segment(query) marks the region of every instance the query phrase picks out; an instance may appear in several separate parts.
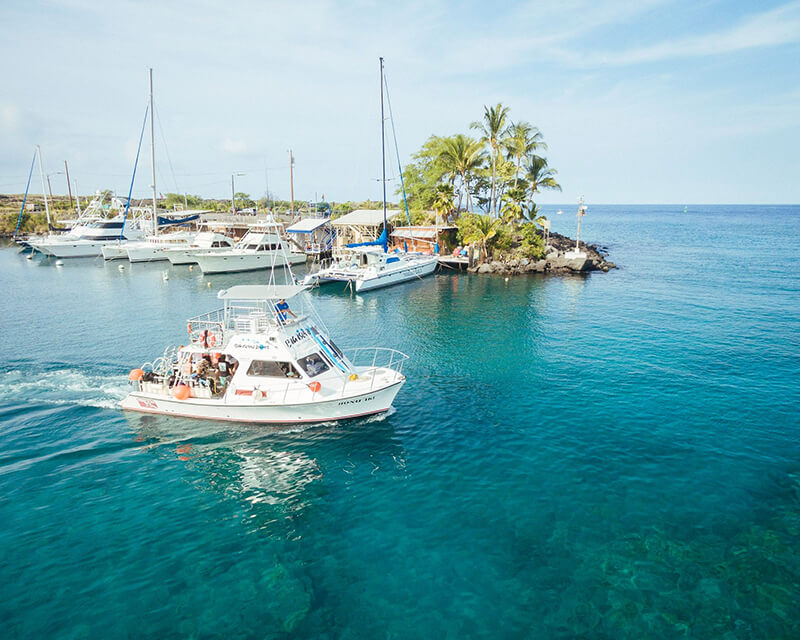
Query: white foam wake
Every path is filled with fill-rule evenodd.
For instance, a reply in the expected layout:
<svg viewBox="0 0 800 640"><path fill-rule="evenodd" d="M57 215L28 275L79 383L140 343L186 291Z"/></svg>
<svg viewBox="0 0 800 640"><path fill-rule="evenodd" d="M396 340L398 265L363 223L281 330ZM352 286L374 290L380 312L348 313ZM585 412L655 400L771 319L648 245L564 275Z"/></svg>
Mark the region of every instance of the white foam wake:
<svg viewBox="0 0 800 640"><path fill-rule="evenodd" d="M60 405L69 404L102 408L115 408L120 400L124 398L128 391L126 377L117 375L112 376L92 375L73 369L60 369L46 372L31 370L14 369L0 372L0 404L7 404L15 402L35 402Z"/></svg>

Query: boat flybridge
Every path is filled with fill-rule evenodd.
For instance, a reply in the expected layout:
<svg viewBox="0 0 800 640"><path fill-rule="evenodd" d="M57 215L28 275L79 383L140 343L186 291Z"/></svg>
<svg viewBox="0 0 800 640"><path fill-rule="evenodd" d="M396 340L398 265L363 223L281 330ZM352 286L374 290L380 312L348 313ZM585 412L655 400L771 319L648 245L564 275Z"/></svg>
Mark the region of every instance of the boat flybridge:
<svg viewBox="0 0 800 640"><path fill-rule="evenodd" d="M204 274L248 271L281 267L287 264L306 263L306 256L303 252L293 251L289 244L282 236L282 225L270 216L265 220L252 227L238 243L232 248L208 251L202 250L190 254L199 265Z"/></svg>
<svg viewBox="0 0 800 640"><path fill-rule="evenodd" d="M276 283L272 280L268 285L240 285L218 292L224 307L188 320L188 345L167 348L161 357L130 372L131 393L120 403L123 408L134 411L219 420L259 423L312 423L358 417L387 411L405 380L402 370L407 356L395 350L383 348L362 348L345 353L337 347L311 306L305 285Z"/></svg>

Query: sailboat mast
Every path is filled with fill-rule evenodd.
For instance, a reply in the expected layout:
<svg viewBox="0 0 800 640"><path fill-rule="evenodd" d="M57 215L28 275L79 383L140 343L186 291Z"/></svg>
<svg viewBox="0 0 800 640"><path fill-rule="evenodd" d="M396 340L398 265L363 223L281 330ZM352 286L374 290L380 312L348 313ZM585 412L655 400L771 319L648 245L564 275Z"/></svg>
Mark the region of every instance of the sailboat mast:
<svg viewBox="0 0 800 640"><path fill-rule="evenodd" d="M36 150L38 156L40 173L41 180L42 186L42 191L44 199L46 212L46 216L48 224L48 228L52 227L51 222L48 199L47 197L47 193L45 189L45 182L43 169L43 165L40 147L41 146L37 145Z"/></svg>
<svg viewBox="0 0 800 640"><path fill-rule="evenodd" d="M380 73L381 95L381 137L382 159L382 175L383 197L383 211L384 233L387 234L387 239L388 239L387 216L386 191L386 178L385 155L384 99L383 72L383 58L380 56ZM384 250L386 250L386 244L384 244Z"/></svg>
<svg viewBox="0 0 800 640"><path fill-rule="evenodd" d="M154 118L153 95L153 71L151 67L149 70L149 94L150 116L151 157L152 178L153 200L153 216L154 234L158 234L157 200L156 181L155 155L154 136Z"/></svg>

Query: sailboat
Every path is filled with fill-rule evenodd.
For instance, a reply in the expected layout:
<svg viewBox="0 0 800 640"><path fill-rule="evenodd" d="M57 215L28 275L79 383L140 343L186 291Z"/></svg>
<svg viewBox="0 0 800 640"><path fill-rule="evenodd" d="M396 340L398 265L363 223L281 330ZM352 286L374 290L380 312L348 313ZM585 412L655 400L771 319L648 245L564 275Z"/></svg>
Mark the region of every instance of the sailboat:
<svg viewBox="0 0 800 640"><path fill-rule="evenodd" d="M383 231L375 241L349 244L335 254L330 265L316 272L310 273L303 280L304 284L323 284L329 282L342 281L350 283L358 293L418 279L433 273L438 265L438 256L400 252L388 253L388 232L386 192L385 124L384 107L384 59L380 57L382 172L383 194Z"/></svg>

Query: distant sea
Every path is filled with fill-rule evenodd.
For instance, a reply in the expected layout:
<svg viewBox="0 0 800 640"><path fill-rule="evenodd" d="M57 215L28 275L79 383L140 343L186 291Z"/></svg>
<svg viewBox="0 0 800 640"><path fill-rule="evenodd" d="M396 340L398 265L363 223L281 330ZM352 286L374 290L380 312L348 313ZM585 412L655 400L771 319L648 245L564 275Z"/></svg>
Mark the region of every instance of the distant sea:
<svg viewBox="0 0 800 640"><path fill-rule="evenodd" d="M800 627L800 206L672 206L590 206L581 236L606 248L619 270L582 277L498 277L445 273L417 282L356 296L331 286L310 293L339 346L387 346L409 353L408 378L391 415L339 424L273 428L123 414L115 405L127 391L127 371L185 339L185 318L217 307L216 291L234 283L258 283L263 273L205 277L196 269L72 260L60 266L0 248L0 286L4 292L0 339L0 638L632 638L799 638ZM556 231L575 237L575 207L544 207Z"/></svg>

